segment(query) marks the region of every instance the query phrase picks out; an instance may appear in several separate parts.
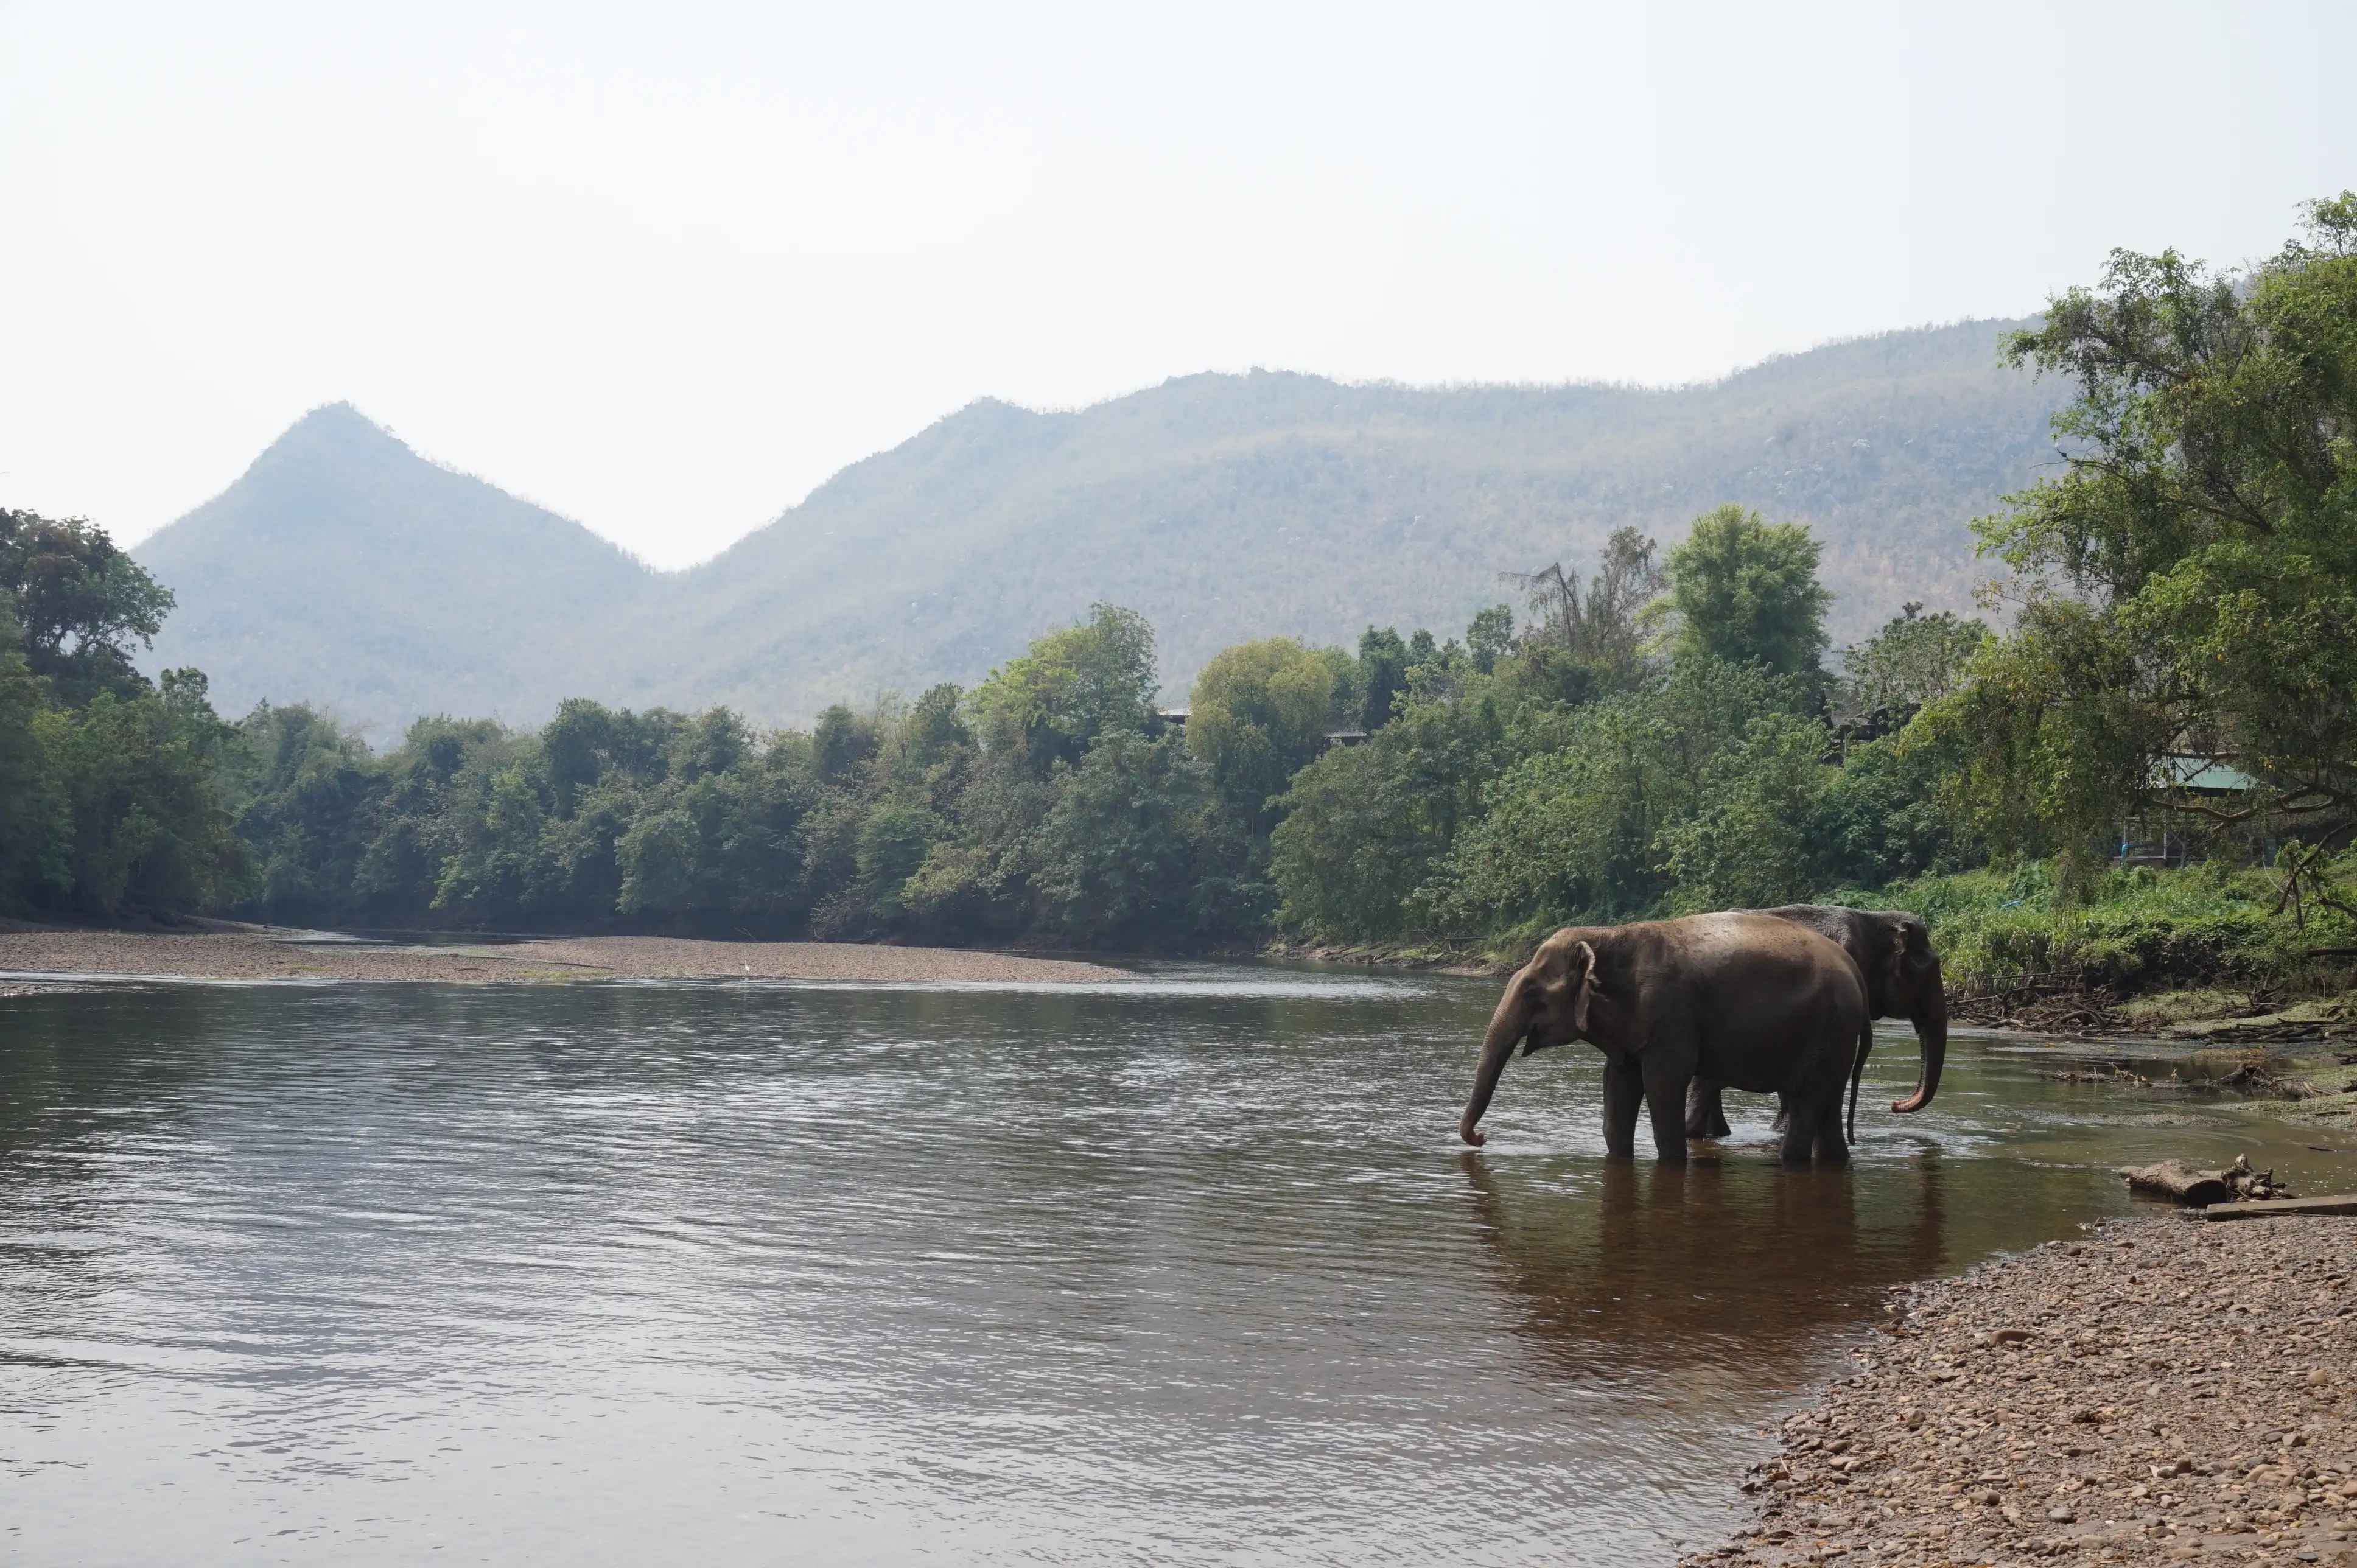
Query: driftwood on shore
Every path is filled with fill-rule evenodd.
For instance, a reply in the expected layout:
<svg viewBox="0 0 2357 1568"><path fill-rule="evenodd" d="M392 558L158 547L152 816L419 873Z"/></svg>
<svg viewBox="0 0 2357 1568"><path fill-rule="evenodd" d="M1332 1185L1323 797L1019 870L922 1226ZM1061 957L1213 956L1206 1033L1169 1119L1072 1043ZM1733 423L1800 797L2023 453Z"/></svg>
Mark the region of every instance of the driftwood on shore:
<svg viewBox="0 0 2357 1568"><path fill-rule="evenodd" d="M2174 1159L2145 1166L2120 1170L2131 1190L2167 1197L2184 1205L2197 1207L2243 1201L2263 1201L2291 1197L2291 1191L2274 1183L2271 1171L2255 1171L2244 1156L2239 1155L2233 1165L2220 1169L2203 1169Z"/></svg>
<svg viewBox="0 0 2357 1568"><path fill-rule="evenodd" d="M2357 1195L2333 1195L2307 1197L2287 1197L2264 1204L2232 1203L2213 1205L2207 1209L2205 1219L2215 1220L2308 1214L2314 1215L2357 1216Z"/></svg>

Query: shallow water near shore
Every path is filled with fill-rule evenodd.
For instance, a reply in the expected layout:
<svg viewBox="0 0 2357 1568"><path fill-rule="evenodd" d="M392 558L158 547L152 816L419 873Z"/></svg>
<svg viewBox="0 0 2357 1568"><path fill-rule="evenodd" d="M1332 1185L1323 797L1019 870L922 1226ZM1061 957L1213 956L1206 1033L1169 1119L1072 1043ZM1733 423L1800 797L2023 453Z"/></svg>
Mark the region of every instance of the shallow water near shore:
<svg viewBox="0 0 2357 1568"><path fill-rule="evenodd" d="M123 985L0 1001L0 1541L27 1562L453 1561L1461 1563L1661 1560L1723 1528L1761 1422L1794 1404L1878 1314L1882 1289L2041 1241L2128 1205L2113 1166L2166 1156L2252 1159L2306 1192L2357 1187L2356 1133L2283 1126L2232 1106L2060 1082L2017 1043L1958 1036L1933 1109L1894 1118L1916 1057L1904 1030L1881 1038L1848 1171L1781 1171L1763 1100L1729 1096L1737 1137L1684 1170L1602 1160L1598 1056L1574 1047L1510 1067L1477 1155L1453 1136L1494 982L1160 964L1127 982L1068 987L671 983L542 986Z"/></svg>

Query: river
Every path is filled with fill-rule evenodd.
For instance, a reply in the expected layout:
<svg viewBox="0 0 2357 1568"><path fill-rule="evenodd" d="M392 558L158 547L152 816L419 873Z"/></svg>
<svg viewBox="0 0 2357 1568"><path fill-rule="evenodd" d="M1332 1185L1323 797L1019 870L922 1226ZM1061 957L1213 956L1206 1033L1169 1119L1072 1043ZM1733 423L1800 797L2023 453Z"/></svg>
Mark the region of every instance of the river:
<svg viewBox="0 0 2357 1568"><path fill-rule="evenodd" d="M124 984L0 1002L0 1546L25 1563L457 1562L1426 1563L1657 1561L1723 1527L1767 1423L1838 1366L1889 1286L2062 1235L2126 1202L2111 1167L2135 1158L2251 1155L2298 1181L2350 1176L2347 1138L2052 1080L2018 1047L1959 1036L1936 1106L1910 1119L1885 1109L1915 1070L1911 1036L1884 1037L1847 1172L1780 1170L1762 1100L1729 1095L1737 1138L1684 1172L1601 1159L1598 1058L1576 1047L1512 1065L1476 1155L1453 1137L1493 983L1161 964L1104 986Z"/></svg>

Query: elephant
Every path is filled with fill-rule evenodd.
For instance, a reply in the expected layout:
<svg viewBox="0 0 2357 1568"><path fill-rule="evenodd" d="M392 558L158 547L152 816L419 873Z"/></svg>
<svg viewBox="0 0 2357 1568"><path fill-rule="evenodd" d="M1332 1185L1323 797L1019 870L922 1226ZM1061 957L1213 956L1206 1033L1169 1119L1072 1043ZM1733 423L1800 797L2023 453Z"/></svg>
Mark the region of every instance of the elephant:
<svg viewBox="0 0 2357 1568"><path fill-rule="evenodd" d="M1781 1093L1788 1112L1782 1153L1787 1164L1805 1164L1816 1154L1834 1165L1847 1159L1840 1115L1842 1091L1868 1028L1865 986L1856 964L1839 946L1804 926L1752 912L1728 912L1608 928L1566 928L1548 937L1510 981L1488 1026L1474 1087L1459 1120L1459 1136L1474 1147L1486 1142L1477 1127L1517 1042L1524 1055L1576 1039L1587 1039L1605 1054L1605 1142L1611 1157L1632 1158L1639 1103L1649 1104L1658 1159L1677 1164L1687 1157L1684 1113L1689 1084L1698 1074L1716 1083Z"/></svg>
<svg viewBox="0 0 2357 1568"><path fill-rule="evenodd" d="M1910 1097L1890 1102L1893 1112L1911 1113L1928 1107L1937 1090L1944 1062L1948 1024L1942 967L1921 917L1904 910L1862 910L1816 905L1794 905L1753 912L1804 925L1841 945L1859 968L1866 985L1870 1018L1904 1017L1913 1025L1921 1048L1918 1084ZM1698 1077L1688 1092L1686 1131L1689 1139L1728 1136L1718 1083ZM1854 1066L1850 1140L1854 1143L1855 1077L1862 1074L1871 1035Z"/></svg>

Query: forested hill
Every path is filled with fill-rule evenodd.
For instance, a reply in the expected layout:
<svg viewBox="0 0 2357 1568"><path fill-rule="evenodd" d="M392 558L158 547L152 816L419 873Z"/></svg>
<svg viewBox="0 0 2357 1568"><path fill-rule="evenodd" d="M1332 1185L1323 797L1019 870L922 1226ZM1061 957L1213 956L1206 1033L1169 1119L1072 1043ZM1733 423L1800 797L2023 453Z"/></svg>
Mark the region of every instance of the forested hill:
<svg viewBox="0 0 2357 1568"><path fill-rule="evenodd" d="M296 426L233 489L137 552L180 600L159 657L206 667L228 712L261 698L322 701L382 740L409 715L436 709L537 722L566 693L640 705L731 703L758 720L806 719L828 702L979 677L1037 633L1106 599L1143 611L1159 631L1167 691L1182 693L1200 663L1224 644L1274 633L1351 642L1369 622L1457 631L1478 607L1509 597L1501 571L1590 560L1610 530L1632 522L1672 542L1697 513L1730 499L1811 525L1824 541L1835 641L1864 634L1908 598L1960 608L1976 575L1967 524L2052 456L2046 417L2061 394L1996 362L2001 322L1985 321L1836 343L1695 388L1347 386L1300 374L1195 375L1074 413L1037 413L985 400L840 473L800 505L702 568L654 576L568 522L425 463L347 410L322 410Z"/></svg>
<svg viewBox="0 0 2357 1568"><path fill-rule="evenodd" d="M367 728L372 741L388 743L413 715L439 711L538 721L576 689L561 654L583 625L614 625L661 585L644 565L580 525L426 460L345 403L315 409L281 435L227 490L142 543L135 556L178 597L147 665L202 667L225 711L242 714L257 700L319 702Z"/></svg>

